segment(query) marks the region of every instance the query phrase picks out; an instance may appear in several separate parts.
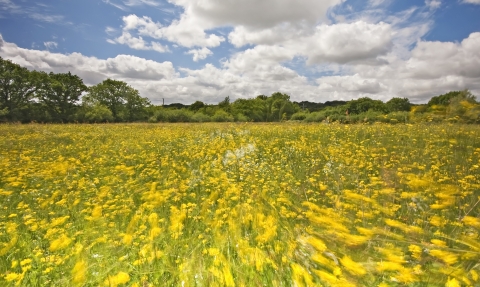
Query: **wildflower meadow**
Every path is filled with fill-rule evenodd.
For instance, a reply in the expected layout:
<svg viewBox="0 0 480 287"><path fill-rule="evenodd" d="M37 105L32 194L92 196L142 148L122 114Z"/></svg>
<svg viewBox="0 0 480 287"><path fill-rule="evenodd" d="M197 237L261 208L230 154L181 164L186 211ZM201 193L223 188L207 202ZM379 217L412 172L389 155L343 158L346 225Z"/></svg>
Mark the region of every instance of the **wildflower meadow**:
<svg viewBox="0 0 480 287"><path fill-rule="evenodd" d="M391 125L387 124L351 125L291 123L260 124L246 123L209 123L201 124L0 125L0 286L341 286L480 286L480 125L441 124Z"/></svg>

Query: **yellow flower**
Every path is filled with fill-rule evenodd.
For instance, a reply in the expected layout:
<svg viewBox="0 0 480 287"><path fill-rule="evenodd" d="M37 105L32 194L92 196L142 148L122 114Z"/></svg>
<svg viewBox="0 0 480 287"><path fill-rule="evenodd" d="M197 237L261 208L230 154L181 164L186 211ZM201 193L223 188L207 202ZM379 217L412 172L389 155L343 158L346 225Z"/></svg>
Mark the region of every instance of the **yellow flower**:
<svg viewBox="0 0 480 287"><path fill-rule="evenodd" d="M445 285L445 287L461 287L460 283L454 278L450 279L450 277Z"/></svg>
<svg viewBox="0 0 480 287"><path fill-rule="evenodd" d="M412 257L417 260L420 260L421 258L422 252L422 248L416 245L409 245L408 249L409 249L410 252L412 252Z"/></svg>
<svg viewBox="0 0 480 287"><path fill-rule="evenodd" d="M450 265L456 263L458 260L458 255L455 254L447 251L439 250L430 250L429 254L430 253L433 256L444 261L446 264Z"/></svg>
<svg viewBox="0 0 480 287"><path fill-rule="evenodd" d="M28 258L23 260L20 262L21 267L22 266L24 266L31 263L32 261L32 259Z"/></svg>
<svg viewBox="0 0 480 287"><path fill-rule="evenodd" d="M434 245L442 247L446 247L447 246L445 241L440 240L436 239L431 239L431 241Z"/></svg>
<svg viewBox="0 0 480 287"><path fill-rule="evenodd" d="M86 263L84 260L80 260L78 261L77 261L72 270L72 281L74 285L78 285L81 286L85 283L86 279L86 275L87 267Z"/></svg>
<svg viewBox="0 0 480 287"><path fill-rule="evenodd" d="M466 225L476 227L476 228L480 228L480 219L476 217L469 216L465 216L462 221Z"/></svg>
<svg viewBox="0 0 480 287"><path fill-rule="evenodd" d="M115 287L119 285L127 283L130 279L130 277L128 273L122 272L120 272L113 276L108 276L108 278L104 281L104 285L107 286L111 287Z"/></svg>
<svg viewBox="0 0 480 287"><path fill-rule="evenodd" d="M345 255L344 257L340 259L341 264L342 264L347 271L353 275L357 275L362 276L366 274L366 269L361 264L356 262L352 260L349 256Z"/></svg>
<svg viewBox="0 0 480 287"><path fill-rule="evenodd" d="M23 278L23 274L19 273L8 273L5 277L4 276L5 280L9 282L12 281L18 280Z"/></svg>
<svg viewBox="0 0 480 287"><path fill-rule="evenodd" d="M93 219L98 219L102 217L102 206L98 205L97 205L93 208L91 215Z"/></svg>
<svg viewBox="0 0 480 287"><path fill-rule="evenodd" d="M64 234L63 234L57 239L53 240L50 244L49 250L51 251L55 251L63 249L69 246L72 241L73 240Z"/></svg>
<svg viewBox="0 0 480 287"><path fill-rule="evenodd" d="M133 236L132 235L127 233L127 234L124 235L122 241L125 245L129 245L131 244L133 240Z"/></svg>
<svg viewBox="0 0 480 287"><path fill-rule="evenodd" d="M324 242L321 240L317 238L313 237L308 237L307 240L307 242L315 248L318 252L322 252L326 250L327 248Z"/></svg>

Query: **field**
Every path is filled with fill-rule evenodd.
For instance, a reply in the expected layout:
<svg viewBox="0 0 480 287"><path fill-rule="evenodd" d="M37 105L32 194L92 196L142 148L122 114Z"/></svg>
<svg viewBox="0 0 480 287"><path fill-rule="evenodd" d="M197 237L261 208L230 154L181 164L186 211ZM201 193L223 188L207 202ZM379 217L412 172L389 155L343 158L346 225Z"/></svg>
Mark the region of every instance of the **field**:
<svg viewBox="0 0 480 287"><path fill-rule="evenodd" d="M480 286L480 125L399 125L249 124L191 124L29 125L1 125L0 131L0 286L343 286Z"/></svg>

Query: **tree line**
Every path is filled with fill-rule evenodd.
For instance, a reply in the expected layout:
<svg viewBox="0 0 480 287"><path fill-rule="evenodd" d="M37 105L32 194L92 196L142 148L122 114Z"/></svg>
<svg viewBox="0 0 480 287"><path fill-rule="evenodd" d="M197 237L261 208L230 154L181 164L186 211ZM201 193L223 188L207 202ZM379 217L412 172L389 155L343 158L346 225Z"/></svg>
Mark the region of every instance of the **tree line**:
<svg viewBox="0 0 480 287"><path fill-rule="evenodd" d="M122 81L107 79L96 85L87 87L81 78L70 73L47 73L39 71L33 71L0 57L0 122L83 123L122 122L229 122L237 121L244 122L304 121L309 122L338 122L342 123L383 122L442 121L480 123L480 105L468 90L450 92L446 94L433 97L426 105L414 105L406 98L393 98L386 102L365 97L349 101L328 101L324 103L304 102L293 102L287 94L276 92L269 96L261 95L247 99L238 99L232 102L228 96L217 104L206 104L201 101L197 101L190 105L186 105L178 103L160 106L152 105L148 98L141 97L138 91Z"/></svg>

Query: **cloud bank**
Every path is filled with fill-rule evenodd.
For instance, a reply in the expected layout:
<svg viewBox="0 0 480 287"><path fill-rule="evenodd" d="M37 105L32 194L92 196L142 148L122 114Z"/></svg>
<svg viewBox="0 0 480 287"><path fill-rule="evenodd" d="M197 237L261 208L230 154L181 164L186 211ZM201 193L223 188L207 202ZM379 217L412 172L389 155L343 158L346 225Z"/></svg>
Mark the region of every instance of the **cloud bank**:
<svg viewBox="0 0 480 287"><path fill-rule="evenodd" d="M118 29L110 26L104 27L110 44L127 46L133 50L150 50L162 53L181 53L204 65L196 69L176 66L170 61L158 62L131 55L121 55L106 59L85 56L79 53L66 54L56 53L48 50L57 47L51 43L44 43L48 49L43 51L21 48L0 38L0 55L30 69L78 74L90 86L110 77L125 81L158 105L163 97L168 102L191 103L198 100L215 104L228 95L231 99L253 97L278 91L288 93L292 99L322 102L329 100L349 100L365 96L386 101L393 97L407 97L416 103L426 102L433 96L452 90L470 89L476 96L480 94L480 32L472 33L460 42L436 42L421 40L432 26L431 14L442 5L442 1L427 0L424 7L414 7L392 15L386 14L382 8L388 1L370 0L366 9L359 12L343 4L342 0L319 1L315 0L295 1L291 0L235 1L209 0L169 0L170 3L182 8L182 15L165 25L150 17L130 14L122 18L122 24ZM147 0L127 0L108 4L130 7L141 5L153 7L161 6L159 1ZM219 62L207 62L215 56L215 47L232 46L230 54ZM467 0L473 4L477 0Z"/></svg>

